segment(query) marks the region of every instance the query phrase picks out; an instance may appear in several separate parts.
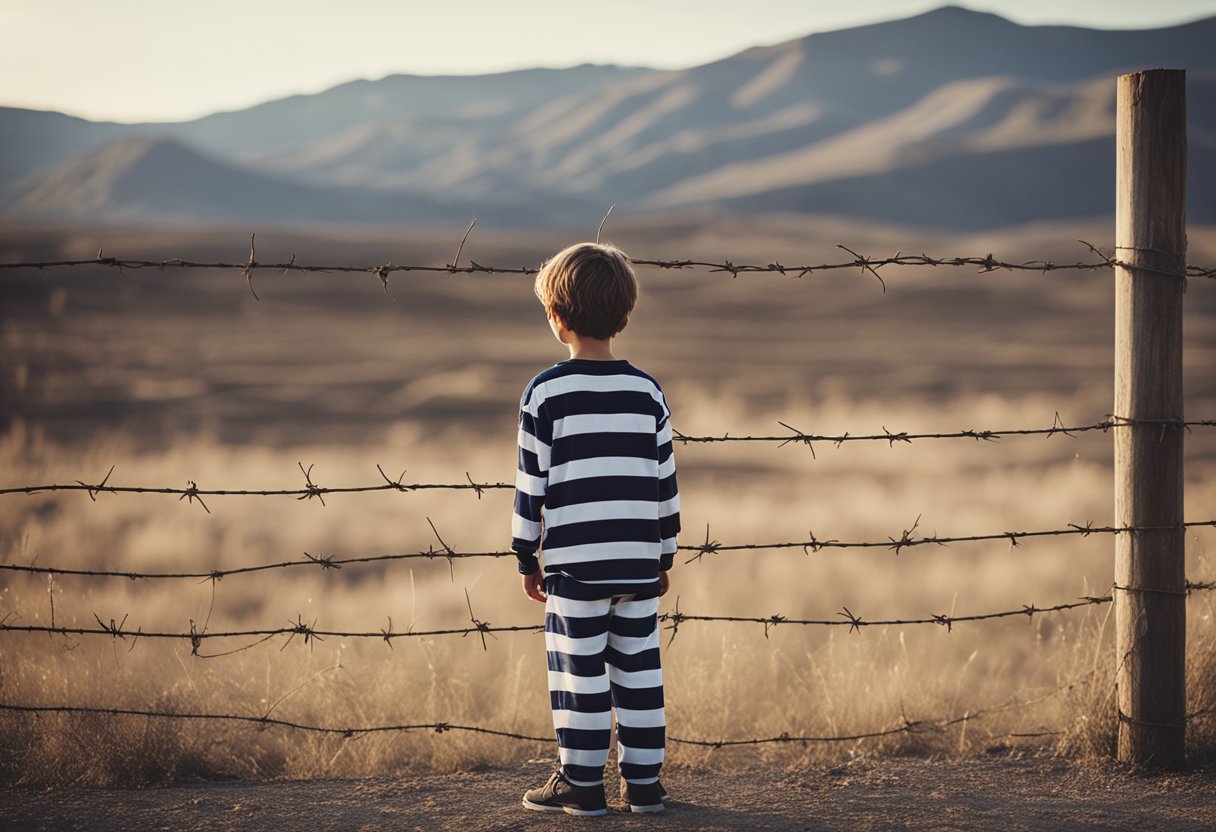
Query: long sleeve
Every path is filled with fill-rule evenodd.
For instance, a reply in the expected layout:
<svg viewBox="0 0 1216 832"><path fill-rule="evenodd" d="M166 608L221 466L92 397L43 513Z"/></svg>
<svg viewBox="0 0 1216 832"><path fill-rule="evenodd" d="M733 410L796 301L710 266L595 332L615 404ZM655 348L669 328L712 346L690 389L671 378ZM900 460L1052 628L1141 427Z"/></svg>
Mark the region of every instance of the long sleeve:
<svg viewBox="0 0 1216 832"><path fill-rule="evenodd" d="M657 433L656 437L659 467L659 519L661 544L660 571L667 571L672 567L677 549L677 536L680 529L679 498L669 409L660 391L660 412L657 424Z"/></svg>
<svg viewBox="0 0 1216 832"><path fill-rule="evenodd" d="M542 532L541 519L546 494L552 436L552 428L534 394L530 385L521 399L517 440L518 460L515 487L515 498L512 519L512 549L517 553L520 574L530 574L540 569L536 553L540 545Z"/></svg>

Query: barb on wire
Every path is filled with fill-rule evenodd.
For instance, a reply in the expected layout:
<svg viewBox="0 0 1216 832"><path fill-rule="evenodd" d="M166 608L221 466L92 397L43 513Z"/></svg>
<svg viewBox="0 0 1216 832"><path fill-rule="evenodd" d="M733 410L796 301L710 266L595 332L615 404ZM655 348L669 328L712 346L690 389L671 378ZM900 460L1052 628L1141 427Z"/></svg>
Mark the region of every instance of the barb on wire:
<svg viewBox="0 0 1216 832"><path fill-rule="evenodd" d="M188 480L188 486L184 493L179 496L178 500L179 502L183 499L187 499L188 503L192 504L196 498L201 506L209 515L211 513L200 495L196 482L192 480Z"/></svg>
<svg viewBox="0 0 1216 832"><path fill-rule="evenodd" d="M661 620L670 624L664 628L670 630L671 634L667 645L669 649L677 634L680 625L685 619L679 608L680 596L677 595L673 611L664 615ZM3 627L3 621L0 621L0 627Z"/></svg>
<svg viewBox="0 0 1216 832"><path fill-rule="evenodd" d="M195 656L199 656L199 651L202 645L202 633L198 628L193 618L188 620L189 632L188 634L191 645L191 654Z"/></svg>
<svg viewBox="0 0 1216 832"><path fill-rule="evenodd" d="M463 248L471 232L476 224L475 217L470 223L459 245L454 259L451 264L447 264L449 273L455 273L459 270L458 265Z"/></svg>
<svg viewBox="0 0 1216 832"><path fill-rule="evenodd" d="M479 501L481 500L484 491L484 487L474 482L471 477L468 471L466 471L466 479L475 492Z"/></svg>
<svg viewBox="0 0 1216 832"><path fill-rule="evenodd" d="M91 500L95 502L97 493L107 490L107 485L109 478L116 466L112 465L108 472L98 485L89 485L79 480L75 481L78 485L86 490Z"/></svg>
<svg viewBox="0 0 1216 832"><path fill-rule="evenodd" d="M475 630L480 635L483 651L489 650L485 639L488 633L492 638L496 638L490 624L477 619L473 612L471 605L471 600L467 588L465 588L464 592L469 613L470 622L472 623Z"/></svg>
<svg viewBox="0 0 1216 832"><path fill-rule="evenodd" d="M254 289L252 278L254 269L259 265L255 258L256 255L255 242L256 233L251 234L250 245L250 250L247 261L244 265L242 269L241 275L247 279L248 286L256 301L260 302L260 298ZM294 262L294 253L291 260Z"/></svg>
<svg viewBox="0 0 1216 832"><path fill-rule="evenodd" d="M321 635L316 630L316 618L311 625L304 623L301 614L297 613L297 621L287 628L281 631L288 634L288 638L280 649L280 652L288 646L297 634L302 635L305 646L315 641L320 641L324 640Z"/></svg>
<svg viewBox="0 0 1216 832"><path fill-rule="evenodd" d="M389 290L389 279L392 269L392 262L379 266L370 269L380 278L384 294L394 303L398 302L396 297L391 294Z"/></svg>
<svg viewBox="0 0 1216 832"><path fill-rule="evenodd" d="M1172 271L1160 268L1156 268L1137 263L1128 263L1107 255L1094 245L1084 240L1078 240L1077 242L1088 248L1090 252L1101 259L1105 265L1113 268L1118 267L1165 276L1185 279L1189 277L1216 277L1216 269L1209 269L1193 266L1184 266L1181 271ZM1121 249L1133 251L1142 251L1146 250L1133 247L1115 246L1116 250ZM1167 253L1158 251L1157 253Z"/></svg>
<svg viewBox="0 0 1216 832"><path fill-rule="evenodd" d="M306 470L301 462L298 462L299 467L306 480L305 492L297 499L302 500L311 499L314 497L318 498L323 507L325 506L324 495L324 490L315 485L311 479L310 475L313 468L313 463Z"/></svg>
<svg viewBox="0 0 1216 832"><path fill-rule="evenodd" d="M603 216L597 228L596 243L599 244L601 240L601 236L604 225L612 212L616 205L614 202L607 210Z"/></svg>
<svg viewBox="0 0 1216 832"><path fill-rule="evenodd" d="M810 451L813 459L817 459L812 441L817 437L813 437L779 420L778 424L794 433L794 436L785 438L778 447L783 447L788 444L793 443L804 444ZM681 434L678 438L682 443L686 444L691 441L716 441L711 439L703 440L700 438L686 437ZM720 441L747 441L741 440L737 437L729 437L726 433Z"/></svg>
<svg viewBox="0 0 1216 832"><path fill-rule="evenodd" d="M454 583L454 572L453 559L458 556L454 549L445 542L438 532L434 524L428 516L426 519L439 543L442 548L442 554L447 560L449 566L450 580ZM429 546L427 552L428 558L440 553Z"/></svg>
<svg viewBox="0 0 1216 832"><path fill-rule="evenodd" d="M711 541L709 533L709 525L707 522L706 527L706 538L704 543L699 546L694 547L698 553L685 561L686 564L698 560L704 555L714 553L721 547L717 540Z"/></svg>
<svg viewBox="0 0 1216 832"><path fill-rule="evenodd" d="M912 535L918 527L922 515L918 515L911 527L903 531L899 540L889 536L888 539L892 545L891 547L894 551L895 555L899 555L901 549L906 546L911 545L915 539Z"/></svg>
<svg viewBox="0 0 1216 832"><path fill-rule="evenodd" d="M109 634L113 637L118 638L123 638L126 634L122 629L129 615L124 613L122 620L116 623L112 617L108 626L94 611L93 615L103 633Z"/></svg>
<svg viewBox="0 0 1216 832"><path fill-rule="evenodd" d="M886 291L886 285L884 280L878 273L877 269L870 258L864 256L841 244L836 246L854 256L854 265L859 266L864 274L867 271L872 274L880 283L884 295ZM895 259L898 260L900 255L897 253ZM879 262L879 266L884 265Z"/></svg>
<svg viewBox="0 0 1216 832"><path fill-rule="evenodd" d="M811 552L817 552L824 548L829 547L833 544L840 542L836 539L818 540L813 531L808 531L809 540L802 545L804 554L809 556Z"/></svg>
<svg viewBox="0 0 1216 832"><path fill-rule="evenodd" d="M1091 253L1098 257L1107 264L1113 266L1117 264L1111 257L1107 255L1094 245L1084 240L1078 240L1077 242L1088 248Z"/></svg>
<svg viewBox="0 0 1216 832"><path fill-rule="evenodd" d="M396 480L390 479L385 473L380 465L376 463L376 468L386 483L394 489L403 492L412 490L410 486L405 485L402 481L408 469L403 469L402 472ZM480 491L478 495L480 499Z"/></svg>
<svg viewBox="0 0 1216 832"><path fill-rule="evenodd" d="M388 627L381 630L385 642L391 650L393 647L391 640L392 636L392 617L387 615L388 623Z"/></svg>
<svg viewBox="0 0 1216 832"><path fill-rule="evenodd" d="M962 542L1009 541L1011 549L1022 545L1022 539L1053 536L1081 536L1184 529L1205 527L1216 528L1216 520L1188 521L1177 526L1096 526L1091 520L1084 524L1070 523L1066 529L1006 531L974 535L913 537L920 516L913 528L905 530L898 539L890 536L880 541L848 541L818 538L813 531L808 531L809 539L800 541L725 544L710 539L708 523L704 543L679 545L676 550L695 553L684 562L690 563L711 554L729 552L801 549L806 555L826 549L887 549L898 554L901 550L929 544L940 545ZM302 559L202 571L157 572L125 570L106 570L7 563L0 563L0 570L36 574L126 578L131 579L193 579L218 580L224 577L278 569L320 565L328 569L336 569L346 565L442 557L447 559L453 581L452 562L461 558L513 558L517 554L511 550L458 552L444 541L431 521L427 519L441 547L409 552L339 558L335 555L315 556L305 552Z"/></svg>
<svg viewBox="0 0 1216 832"><path fill-rule="evenodd" d="M1058 431L1069 437L1073 437L1075 429L1070 429L1065 426L1060 416L1059 411L1055 411L1052 427L1049 429L1048 436L1052 436Z"/></svg>
<svg viewBox="0 0 1216 832"><path fill-rule="evenodd" d="M778 613L770 616L763 622L765 639L767 640L769 635L769 627L777 625L788 620L787 617Z"/></svg>
<svg viewBox="0 0 1216 832"><path fill-rule="evenodd" d="M741 274L774 274L799 279L817 272L858 269L862 275L874 275L885 293L886 285L878 270L885 267L974 267L978 274L987 274L998 270L1016 272L1096 271L1120 267L1147 270L1141 266L1110 257L1088 242L1077 241L1097 257L1096 261L1055 262L1048 260L1005 261L990 253L984 256L933 257L923 253L914 255L897 252L893 257L877 257L860 253L842 244L835 246L851 255L851 259L814 264L786 265L776 261L763 264L737 263L731 260L713 261L694 258L663 258L630 257L634 266L649 266L662 269L702 269L712 272L724 272L736 277ZM467 266L458 265L464 244L476 222L474 218L466 231L453 262L442 266L423 264L352 265L342 264L307 265L296 263L294 255L286 263L262 263L255 260L252 235L249 258L245 262L193 261L178 257L161 260L103 257L100 249L96 259L0 262L0 269L40 269L88 266L101 266L119 269L165 268L235 270L248 279L252 291L252 271L256 268L278 269L283 272L370 273L379 274L387 286L387 275L395 272L512 274L517 275L535 275L539 268L483 265L470 260ZM1216 279L1216 268L1191 264L1185 267L1185 277Z"/></svg>
<svg viewBox="0 0 1216 832"><path fill-rule="evenodd" d="M336 556L332 555L316 556L312 555L308 552L304 552L304 556L311 562L321 566L323 570L326 569L342 569L342 564L336 561Z"/></svg>

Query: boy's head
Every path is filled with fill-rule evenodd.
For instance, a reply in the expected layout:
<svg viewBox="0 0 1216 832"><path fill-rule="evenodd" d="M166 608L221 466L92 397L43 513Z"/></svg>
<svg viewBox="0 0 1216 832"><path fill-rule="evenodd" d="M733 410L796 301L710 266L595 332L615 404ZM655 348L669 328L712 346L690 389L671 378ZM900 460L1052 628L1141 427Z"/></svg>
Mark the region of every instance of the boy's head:
<svg viewBox="0 0 1216 832"><path fill-rule="evenodd" d="M595 243L579 243L562 250L543 264L535 280L534 291L548 311L557 315L566 328L582 336L599 339L609 339L625 327L638 296L638 282L625 254L614 246Z"/></svg>

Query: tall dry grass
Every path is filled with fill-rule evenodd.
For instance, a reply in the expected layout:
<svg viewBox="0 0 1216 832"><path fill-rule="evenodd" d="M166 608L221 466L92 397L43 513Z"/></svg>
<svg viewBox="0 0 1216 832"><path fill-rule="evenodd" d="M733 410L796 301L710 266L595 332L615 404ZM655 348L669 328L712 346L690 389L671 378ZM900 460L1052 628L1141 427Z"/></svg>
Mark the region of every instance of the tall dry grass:
<svg viewBox="0 0 1216 832"><path fill-rule="evenodd" d="M1114 737L1110 607L958 625L837 629L687 622L664 650L671 734L692 739L849 734L980 712L953 727L852 742L717 750L671 745L673 764L736 765L742 759L792 765L886 754L964 753L1047 745L1064 754L1105 755ZM279 639L221 659L192 657L189 644L5 634L0 694L4 701L232 713L344 726L443 721L548 735L543 644L538 636L522 632L490 639L441 637L378 641ZM730 446L678 446L685 543L710 537L728 543L819 538L885 539L918 522L920 533L962 534L1061 527L1070 522L1109 522L1112 490L1108 435L986 443L939 442L818 448ZM5 561L145 570L223 568L317 554L349 555L421 550L435 542L427 517L459 552L504 548L511 492L330 495L325 505L286 498L208 498L210 513L170 496L55 494L9 498L3 524ZM1112 540L1096 536L904 549L717 553L676 567L665 609L721 614L831 618L844 606L866 618L961 614L1048 604L1105 592L1112 579ZM395 562L329 570L296 568L206 582L158 582L3 574L3 605L17 623L46 623L54 596L56 622L69 625L128 617L127 628L185 630L191 620L218 630L316 620L318 627L365 630L458 626L467 621L466 588L478 618L497 624L541 622L541 609L523 597L510 560L469 559ZM255 726L116 717L6 714L0 720L4 780L31 783L133 784L194 777L343 777L500 764L552 753L552 748L456 732L329 737ZM0 442L0 462L8 482L67 482L117 463L114 484L178 484L190 478L205 487L298 487L300 460L323 485L369 484L378 463L411 481L510 480L514 437L440 434L402 423L365 446L233 447L202 435L153 453L118 435L73 447L14 429ZM927 409L922 402L807 402L795 411L818 430L877 430L880 421L909 429L1038 424L1053 410L1048 399L969 397ZM771 421L707 394L684 390L683 432L762 432ZM1196 710L1214 703L1212 601L1199 595L1190 601L1191 700ZM1199 529L1188 538L1188 576L1211 578L1213 534ZM1216 503L1208 469L1191 467L1187 495L1189 517ZM1212 749L1212 728L1198 719L1190 733L1196 756ZM204 653L241 646L207 642Z"/></svg>

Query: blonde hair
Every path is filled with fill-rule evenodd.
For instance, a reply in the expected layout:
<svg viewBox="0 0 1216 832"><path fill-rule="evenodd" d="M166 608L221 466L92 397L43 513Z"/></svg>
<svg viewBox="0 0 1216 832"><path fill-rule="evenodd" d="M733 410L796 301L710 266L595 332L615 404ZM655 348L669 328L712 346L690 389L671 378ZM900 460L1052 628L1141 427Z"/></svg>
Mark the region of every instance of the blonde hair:
<svg viewBox="0 0 1216 832"><path fill-rule="evenodd" d="M571 245L544 262L536 277L534 290L543 305L558 314L570 330L587 337L605 339L614 336L625 327L638 296L638 283L627 256L615 246L588 242Z"/></svg>

